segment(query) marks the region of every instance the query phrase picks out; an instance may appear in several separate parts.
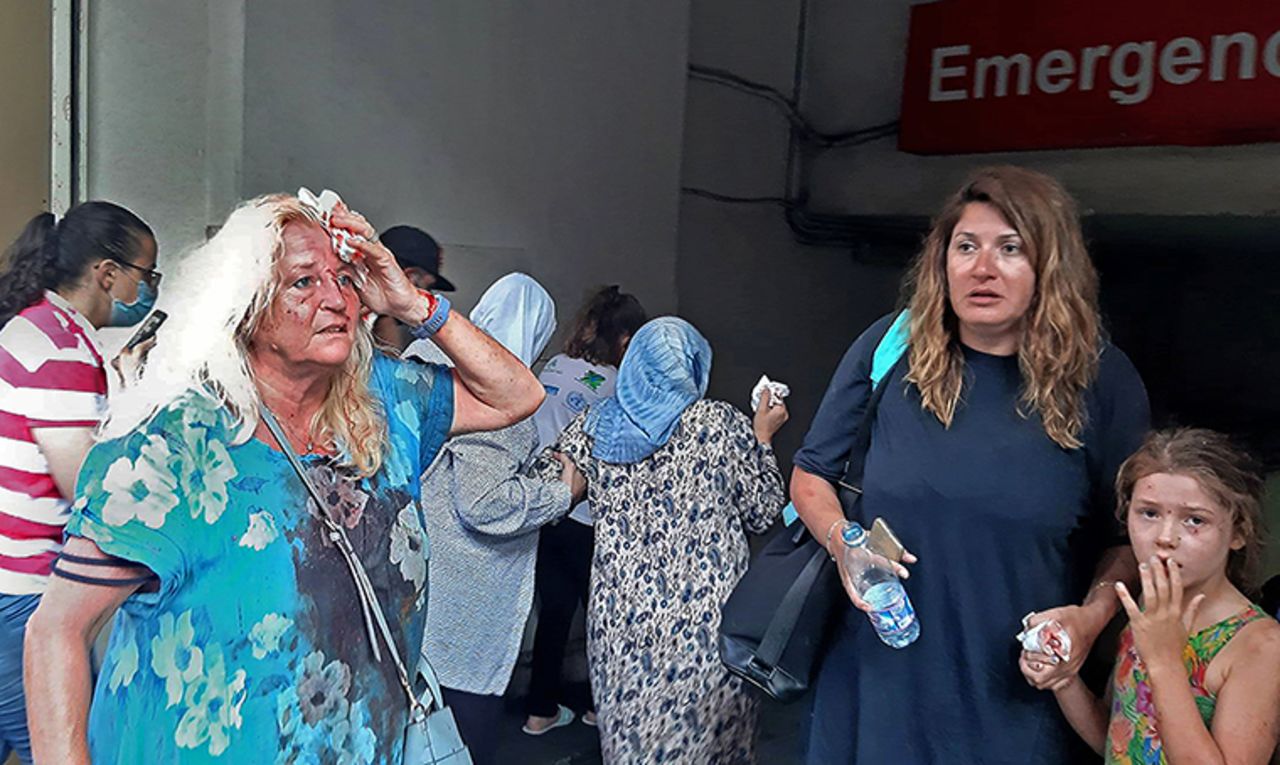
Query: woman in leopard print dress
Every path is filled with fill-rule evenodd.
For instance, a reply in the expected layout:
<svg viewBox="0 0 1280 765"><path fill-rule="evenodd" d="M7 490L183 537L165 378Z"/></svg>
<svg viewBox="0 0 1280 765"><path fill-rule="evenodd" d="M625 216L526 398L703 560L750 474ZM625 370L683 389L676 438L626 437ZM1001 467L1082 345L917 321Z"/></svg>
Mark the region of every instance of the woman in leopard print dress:
<svg viewBox="0 0 1280 765"><path fill-rule="evenodd" d="M727 402L704 400L712 351L697 330L683 320L664 316L638 330L620 368L615 394L569 425L558 448L577 464L589 481L588 496L595 515L595 548L588 622L588 653L605 763L661 763L708 765L753 763L758 700L720 662L717 649L720 608L748 566L747 533L763 533L785 502L784 484L769 442L787 417L785 405L763 402L753 422Z"/></svg>

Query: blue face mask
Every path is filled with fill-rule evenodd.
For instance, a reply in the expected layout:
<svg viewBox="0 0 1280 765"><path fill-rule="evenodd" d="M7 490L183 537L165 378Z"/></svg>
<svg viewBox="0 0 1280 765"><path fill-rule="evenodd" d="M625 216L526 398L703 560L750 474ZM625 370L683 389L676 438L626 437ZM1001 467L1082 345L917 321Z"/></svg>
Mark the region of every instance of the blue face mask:
<svg viewBox="0 0 1280 765"><path fill-rule="evenodd" d="M157 296L157 291L144 281L138 283L138 290L136 299L130 304L113 298L111 313L107 326L118 327L127 327L135 325L142 321L154 306Z"/></svg>

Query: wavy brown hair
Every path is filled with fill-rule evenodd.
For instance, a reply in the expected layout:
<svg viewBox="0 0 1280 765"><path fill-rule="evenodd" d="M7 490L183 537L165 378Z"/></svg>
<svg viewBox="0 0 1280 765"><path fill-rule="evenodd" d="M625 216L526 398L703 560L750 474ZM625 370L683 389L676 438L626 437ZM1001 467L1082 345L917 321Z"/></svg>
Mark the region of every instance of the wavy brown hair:
<svg viewBox="0 0 1280 765"><path fill-rule="evenodd" d="M567 356L584 360L589 363L619 367L625 351L626 342L647 320L647 315L639 300L631 294L621 293L618 284L599 289L585 304L576 318L562 351Z"/></svg>
<svg viewBox="0 0 1280 765"><path fill-rule="evenodd" d="M904 284L904 294L911 312L908 380L920 389L923 406L949 428L964 392L965 368L958 332L958 319L949 301L946 260L952 232L969 203L986 203L995 208L1022 238L1035 274L1035 291L1023 323L1018 353L1023 389L1018 411L1024 417L1037 413L1049 438L1066 449L1079 448L1086 419L1084 393L1096 376L1102 339L1097 300L1098 277L1084 245L1076 204L1062 186L1049 176L1022 168L1007 166L979 169L951 196L934 222Z"/></svg>
<svg viewBox="0 0 1280 765"><path fill-rule="evenodd" d="M1261 563L1265 531L1262 508L1265 483L1260 466L1249 454L1236 446L1227 436L1213 430L1194 428L1178 428L1150 433L1142 445L1121 466L1116 476L1117 518L1125 523L1136 483L1143 478L1160 473L1188 476L1196 480L1204 492L1230 516L1234 532L1244 541L1243 547L1230 553L1227 564L1227 574L1232 583L1246 593L1254 592Z"/></svg>

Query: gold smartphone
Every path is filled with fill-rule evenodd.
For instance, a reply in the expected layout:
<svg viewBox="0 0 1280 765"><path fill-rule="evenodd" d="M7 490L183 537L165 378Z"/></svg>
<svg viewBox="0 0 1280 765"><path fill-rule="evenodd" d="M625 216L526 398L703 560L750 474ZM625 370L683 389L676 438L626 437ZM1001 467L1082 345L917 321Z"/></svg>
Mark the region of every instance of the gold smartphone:
<svg viewBox="0 0 1280 765"><path fill-rule="evenodd" d="M887 523L882 518L876 517L869 533L868 547L877 553L894 562L900 562L904 553L904 547Z"/></svg>

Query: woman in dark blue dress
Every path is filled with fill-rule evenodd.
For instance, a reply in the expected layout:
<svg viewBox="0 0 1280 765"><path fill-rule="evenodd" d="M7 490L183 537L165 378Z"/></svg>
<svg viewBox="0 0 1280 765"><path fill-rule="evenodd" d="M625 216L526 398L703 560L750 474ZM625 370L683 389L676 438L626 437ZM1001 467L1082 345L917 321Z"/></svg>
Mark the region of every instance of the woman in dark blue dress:
<svg viewBox="0 0 1280 765"><path fill-rule="evenodd" d="M972 765L976 763L1068 763L1071 738L1048 697L1027 686L1017 666L1019 647L1013 639L1025 614L1054 604L1084 603L1052 610L1074 642L1069 667L1077 667L1118 606L1111 588L1095 586L1137 573L1111 518L1110 488L1116 469L1148 429L1149 409L1143 384L1126 356L1104 338L1096 305L1097 277L1085 249L1074 202L1054 179L1022 168L1005 167L980 170L946 203L909 277L910 334L907 353L890 376L875 420L865 472L862 522L883 516L918 559L906 584L923 627L919 641L898 651L881 644L858 608L845 609L816 684L808 762L829 765L891 763ZM892 316L867 329L846 352L795 462L791 496L808 529L835 552L840 535L828 533L843 520L832 482L843 475L854 429L869 397L871 357Z"/></svg>

